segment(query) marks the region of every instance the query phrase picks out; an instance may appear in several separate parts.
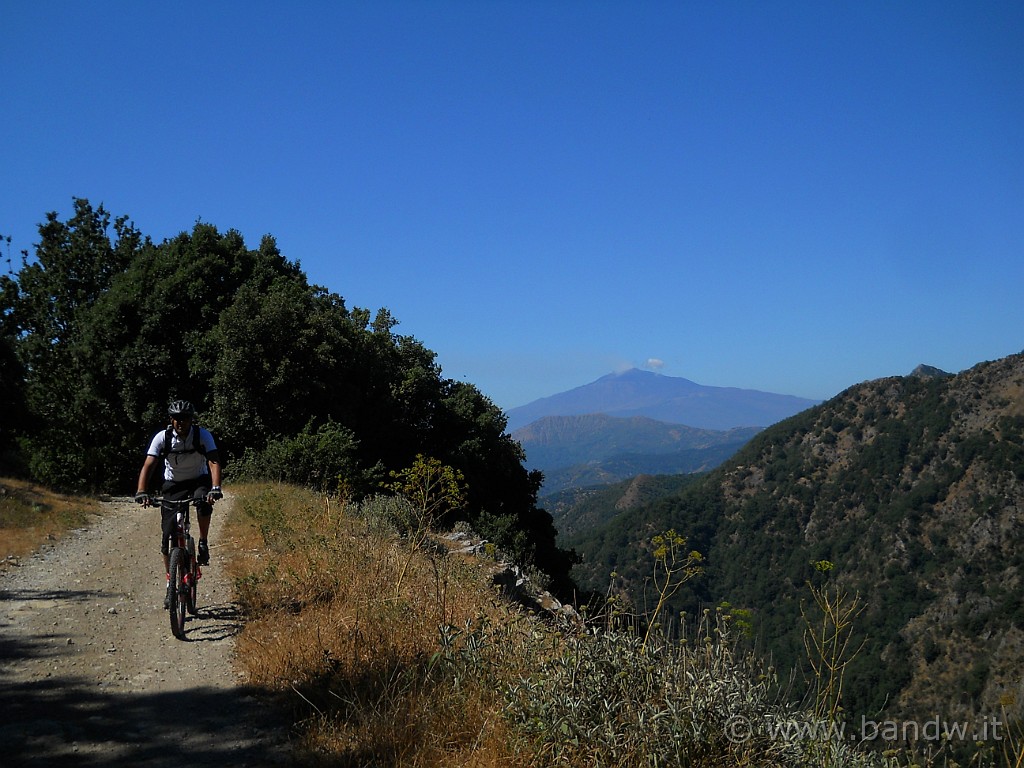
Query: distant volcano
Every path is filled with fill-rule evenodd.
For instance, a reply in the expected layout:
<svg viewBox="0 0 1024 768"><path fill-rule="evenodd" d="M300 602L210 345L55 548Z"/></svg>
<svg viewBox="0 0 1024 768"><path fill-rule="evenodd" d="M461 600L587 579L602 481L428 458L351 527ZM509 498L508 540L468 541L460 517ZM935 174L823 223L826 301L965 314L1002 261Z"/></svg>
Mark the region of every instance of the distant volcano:
<svg viewBox="0 0 1024 768"><path fill-rule="evenodd" d="M540 399L508 411L508 430L513 431L546 416L567 416L599 413L619 417L644 416L655 420L705 429L726 430L738 427L767 427L821 402L798 397L737 388L704 386L684 378L667 376L634 368L623 372L606 375L589 384L558 394Z"/></svg>

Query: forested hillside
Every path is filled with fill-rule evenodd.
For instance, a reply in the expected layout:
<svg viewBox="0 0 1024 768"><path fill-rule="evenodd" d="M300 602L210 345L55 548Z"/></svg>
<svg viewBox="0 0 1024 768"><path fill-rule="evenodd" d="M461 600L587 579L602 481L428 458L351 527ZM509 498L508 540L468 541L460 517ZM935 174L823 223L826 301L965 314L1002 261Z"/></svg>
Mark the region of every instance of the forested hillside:
<svg viewBox="0 0 1024 768"><path fill-rule="evenodd" d="M533 563L552 577L554 587L565 588L570 557L556 548L551 517L535 504L541 477L523 468L521 448L505 434L505 415L473 385L444 378L433 353L414 337L395 333L397 322L387 310L350 309L341 295L309 283L298 262L285 258L269 235L252 251L238 234L202 222L173 238L156 244L130 222L78 198L67 222L50 212L41 226L35 254L25 254L19 270L1 278L0 395L5 415L0 434L3 472L25 475L57 489L132 492L149 436L165 425L168 400L181 397L197 404L201 423L215 433L232 475L292 481L328 490L343 489L355 498L380 492L390 473L411 466L419 454L434 458L462 473L469 503L456 513L523 563Z"/></svg>
<svg viewBox="0 0 1024 768"><path fill-rule="evenodd" d="M828 402L763 431L727 463L676 494L614 517L605 527L567 539L586 559L575 571L582 583L603 592L614 570L621 588L639 603L646 575L640 556L652 536L671 527L690 537L689 545L706 555L706 573L676 599L676 609L725 602L751 610L756 642L784 669L799 667L804 656L801 611L809 599L808 581L817 577L812 562L833 562L832 581L862 599L864 610L856 619L853 647L861 650L847 670L844 698L850 713L907 717L977 717L994 713L1019 718L1024 695L1024 599L1020 588L1024 570L1021 523L1024 510L1024 355L1016 355L952 376L919 375L883 379L854 386Z"/></svg>
<svg viewBox="0 0 1024 768"><path fill-rule="evenodd" d="M675 495L689 485L700 480L701 475L696 473L657 474L639 474L620 482L582 487L570 487L544 497L544 504L553 517L561 540L572 540L604 526L617 517L624 516L632 521L631 513L662 498Z"/></svg>

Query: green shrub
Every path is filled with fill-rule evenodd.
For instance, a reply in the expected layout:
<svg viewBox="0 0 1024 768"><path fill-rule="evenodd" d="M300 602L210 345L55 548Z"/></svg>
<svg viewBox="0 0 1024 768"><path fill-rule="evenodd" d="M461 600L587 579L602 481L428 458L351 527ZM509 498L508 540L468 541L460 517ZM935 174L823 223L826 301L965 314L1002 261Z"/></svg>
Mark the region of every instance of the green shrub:
<svg viewBox="0 0 1024 768"><path fill-rule="evenodd" d="M296 484L320 490L336 490L341 482L351 483L356 476L356 454L358 443L352 431L336 422L327 422L315 430L309 425L297 436L271 439L261 451L249 450L231 470L231 479L254 481L264 480Z"/></svg>
<svg viewBox="0 0 1024 768"><path fill-rule="evenodd" d="M554 645L548 633L534 632L532 655L539 661L518 678L495 669L491 650L502 645L499 628L489 629L485 622L464 632L449 632L442 643L442 655L454 678L493 679L505 697L504 711L518 755L531 755L531 765L702 766L744 765L752 767L827 766L850 768L896 765L889 758L855 750L841 727L776 702L774 669L764 667L754 655L738 651L729 613L707 611L690 638L673 643L660 633L646 643L635 631L581 630Z"/></svg>

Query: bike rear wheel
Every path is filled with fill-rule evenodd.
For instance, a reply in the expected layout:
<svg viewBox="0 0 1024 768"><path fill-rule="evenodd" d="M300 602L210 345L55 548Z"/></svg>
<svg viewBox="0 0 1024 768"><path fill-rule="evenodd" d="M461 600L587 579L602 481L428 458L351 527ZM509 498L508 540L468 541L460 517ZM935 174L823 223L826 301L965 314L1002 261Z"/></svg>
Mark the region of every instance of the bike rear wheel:
<svg viewBox="0 0 1024 768"><path fill-rule="evenodd" d="M170 571L171 601L169 610L171 631L176 638L185 640L185 626L188 598L188 586L186 576L188 572L187 554L184 549L179 547L172 550L170 558Z"/></svg>

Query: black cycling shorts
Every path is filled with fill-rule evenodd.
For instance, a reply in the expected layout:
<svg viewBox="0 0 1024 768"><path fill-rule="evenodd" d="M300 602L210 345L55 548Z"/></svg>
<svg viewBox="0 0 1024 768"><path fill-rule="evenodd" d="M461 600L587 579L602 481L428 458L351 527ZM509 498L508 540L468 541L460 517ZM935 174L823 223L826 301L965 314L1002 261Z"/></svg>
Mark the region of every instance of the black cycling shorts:
<svg viewBox="0 0 1024 768"><path fill-rule="evenodd" d="M166 500L175 501L186 499L204 499L196 508L198 517L207 518L212 515L212 505L204 500L209 493L212 485L210 476L206 475L191 480L181 481L175 481L165 480L160 493ZM174 535L176 507L161 506L161 553L165 555L169 554L169 542Z"/></svg>

